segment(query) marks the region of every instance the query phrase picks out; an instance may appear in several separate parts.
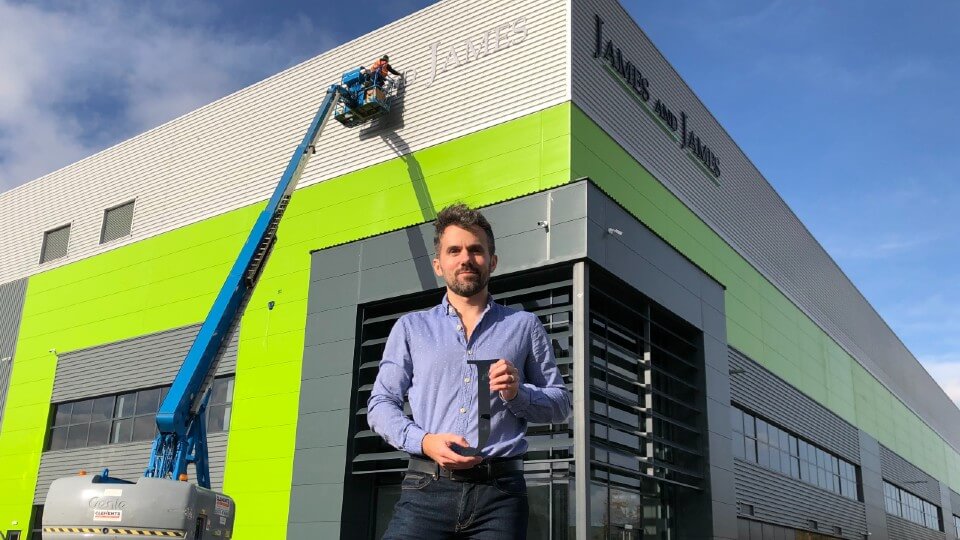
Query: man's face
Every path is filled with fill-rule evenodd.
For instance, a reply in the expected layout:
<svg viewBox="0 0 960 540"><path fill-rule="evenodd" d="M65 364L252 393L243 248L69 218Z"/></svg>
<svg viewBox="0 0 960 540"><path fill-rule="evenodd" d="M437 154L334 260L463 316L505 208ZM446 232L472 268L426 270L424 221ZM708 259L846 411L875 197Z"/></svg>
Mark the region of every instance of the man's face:
<svg viewBox="0 0 960 540"><path fill-rule="evenodd" d="M464 228L451 224L444 231L440 239L440 246L436 257L433 261L434 271L437 276L443 277L449 290L460 296L470 297L485 291L490 275L496 269L497 257L489 255L489 246L485 232L478 227Z"/></svg>

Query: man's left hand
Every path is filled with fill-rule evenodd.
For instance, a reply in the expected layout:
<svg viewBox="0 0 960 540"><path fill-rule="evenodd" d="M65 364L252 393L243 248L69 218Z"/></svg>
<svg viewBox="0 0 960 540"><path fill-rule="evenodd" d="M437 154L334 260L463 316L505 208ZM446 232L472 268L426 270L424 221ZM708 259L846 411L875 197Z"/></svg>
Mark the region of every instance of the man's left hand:
<svg viewBox="0 0 960 540"><path fill-rule="evenodd" d="M519 370L509 360L501 359L490 366L489 370L490 386L491 391L499 391L502 399L509 401L515 398L519 390L520 381Z"/></svg>

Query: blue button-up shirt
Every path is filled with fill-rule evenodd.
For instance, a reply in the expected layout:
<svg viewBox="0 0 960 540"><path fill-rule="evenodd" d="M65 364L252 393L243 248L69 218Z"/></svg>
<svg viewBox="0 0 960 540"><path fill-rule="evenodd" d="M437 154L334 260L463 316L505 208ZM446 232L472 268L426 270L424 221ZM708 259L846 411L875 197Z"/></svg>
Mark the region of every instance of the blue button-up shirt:
<svg viewBox="0 0 960 540"><path fill-rule="evenodd" d="M467 360L508 359L519 370L519 392L513 400L503 401L495 391L491 393L491 429L488 442L481 452L484 457L511 457L523 454L528 447L524 437L528 421L541 423L565 421L571 410L570 397L557 367L546 332L535 315L496 304L491 297L468 342L459 316L445 296L443 302L430 310L407 314L400 318L391 330L368 405L367 419L370 427L392 445L411 454L422 455L422 439L426 433L453 433L462 436L474 447L478 444L477 366L467 364ZM404 394L408 394L414 420L403 415Z"/></svg>

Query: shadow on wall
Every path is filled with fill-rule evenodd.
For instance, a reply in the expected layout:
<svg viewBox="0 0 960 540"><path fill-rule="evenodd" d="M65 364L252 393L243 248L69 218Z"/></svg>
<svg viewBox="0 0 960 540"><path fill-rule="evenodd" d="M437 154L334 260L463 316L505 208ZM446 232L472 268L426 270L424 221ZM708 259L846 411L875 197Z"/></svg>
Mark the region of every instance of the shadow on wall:
<svg viewBox="0 0 960 540"><path fill-rule="evenodd" d="M359 134L360 141L377 137L382 139L393 152L397 154L406 166L408 176L412 184L424 223L436 220L436 210L420 165L407 143L397 132L404 127L404 118L406 79L402 78L398 83L396 94L392 98L391 109L389 113L375 120L367 127L361 130ZM408 244L412 257L418 261L416 267L420 283L424 290L436 288L437 284L430 261L433 250L417 227L406 228Z"/></svg>

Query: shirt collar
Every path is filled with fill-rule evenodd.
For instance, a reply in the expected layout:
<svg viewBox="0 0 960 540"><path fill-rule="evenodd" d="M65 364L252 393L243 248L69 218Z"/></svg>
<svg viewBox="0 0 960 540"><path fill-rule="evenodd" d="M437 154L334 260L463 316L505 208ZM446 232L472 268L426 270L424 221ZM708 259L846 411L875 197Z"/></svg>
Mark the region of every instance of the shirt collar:
<svg viewBox="0 0 960 540"><path fill-rule="evenodd" d="M449 316L456 316L458 315L457 311L449 302L447 294L444 294L441 304L444 313ZM483 313L485 314L488 311L494 306L496 305L493 295L488 292L488 297L486 307Z"/></svg>

